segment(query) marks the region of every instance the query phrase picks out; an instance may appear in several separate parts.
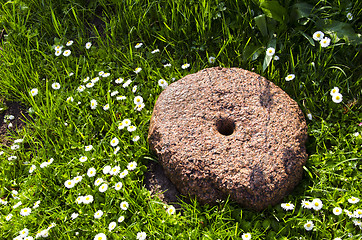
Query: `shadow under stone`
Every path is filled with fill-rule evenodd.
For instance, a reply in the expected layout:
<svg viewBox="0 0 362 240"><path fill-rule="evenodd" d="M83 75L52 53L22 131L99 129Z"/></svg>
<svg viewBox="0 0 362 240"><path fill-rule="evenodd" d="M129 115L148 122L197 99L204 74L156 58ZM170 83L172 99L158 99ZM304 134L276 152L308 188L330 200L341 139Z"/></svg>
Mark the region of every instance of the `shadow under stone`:
<svg viewBox="0 0 362 240"><path fill-rule="evenodd" d="M149 161L147 165L146 165L148 170L145 174L144 179L144 184L146 188L150 191L152 196L158 196L161 201L169 205L173 205L176 208L181 208L180 203L182 202L180 201L189 202L189 201L186 197L182 196L173 183L166 176L162 167L159 163L153 161Z"/></svg>

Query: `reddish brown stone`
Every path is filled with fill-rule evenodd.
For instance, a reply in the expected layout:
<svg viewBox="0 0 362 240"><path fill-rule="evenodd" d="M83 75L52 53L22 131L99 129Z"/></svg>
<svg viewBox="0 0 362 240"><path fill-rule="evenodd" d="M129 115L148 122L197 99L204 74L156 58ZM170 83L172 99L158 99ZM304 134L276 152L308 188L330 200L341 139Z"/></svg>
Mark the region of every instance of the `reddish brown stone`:
<svg viewBox="0 0 362 240"><path fill-rule="evenodd" d="M245 207L259 211L269 206L277 203L296 186L302 176L303 169L307 156L305 148L305 142L307 138L307 128L304 117L296 102L292 99L281 89L273 83L254 73L239 68L209 68L187 76L172 84L161 93L155 105L151 120L148 139L151 149L157 154L166 174L182 194L194 196L202 203L214 203L219 199L225 199L229 194L231 199Z"/></svg>

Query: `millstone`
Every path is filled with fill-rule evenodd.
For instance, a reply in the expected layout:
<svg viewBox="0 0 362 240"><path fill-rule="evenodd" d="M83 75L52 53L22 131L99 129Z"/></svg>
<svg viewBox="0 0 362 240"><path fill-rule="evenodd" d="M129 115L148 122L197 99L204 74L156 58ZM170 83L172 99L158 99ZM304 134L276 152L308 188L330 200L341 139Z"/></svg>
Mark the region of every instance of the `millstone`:
<svg viewBox="0 0 362 240"><path fill-rule="evenodd" d="M148 138L150 147L157 155L166 175L183 195L195 197L202 203L212 204L227 197L245 207L259 211L271 205L276 204L297 185L302 176L303 169L307 156L305 146L307 135L307 128L304 116L297 103L276 85L257 74L238 68L209 68L187 76L171 84L160 95L155 105L150 125Z"/></svg>

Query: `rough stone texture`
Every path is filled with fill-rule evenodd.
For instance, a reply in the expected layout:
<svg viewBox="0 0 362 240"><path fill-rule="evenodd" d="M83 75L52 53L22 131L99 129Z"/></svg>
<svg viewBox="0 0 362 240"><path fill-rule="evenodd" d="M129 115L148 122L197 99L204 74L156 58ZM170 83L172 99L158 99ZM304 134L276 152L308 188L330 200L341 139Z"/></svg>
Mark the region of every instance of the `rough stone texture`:
<svg viewBox="0 0 362 240"><path fill-rule="evenodd" d="M212 204L219 199L225 199L229 194L231 199L245 207L259 211L270 205L276 204L289 192L294 188L301 178L307 156L305 148L305 142L307 138L307 128L303 114L295 101L276 85L257 74L238 68L209 68L187 76L170 85L160 95L155 105L151 120L148 139L151 149L157 154L166 174L183 195L196 196L200 202Z"/></svg>

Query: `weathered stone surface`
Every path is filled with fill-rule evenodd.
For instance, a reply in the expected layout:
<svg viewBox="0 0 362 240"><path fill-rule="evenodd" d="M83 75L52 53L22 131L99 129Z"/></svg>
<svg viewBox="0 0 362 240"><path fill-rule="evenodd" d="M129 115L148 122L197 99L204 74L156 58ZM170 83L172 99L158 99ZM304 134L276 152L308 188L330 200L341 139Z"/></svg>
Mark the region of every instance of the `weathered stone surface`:
<svg viewBox="0 0 362 240"><path fill-rule="evenodd" d="M269 206L277 203L296 186L302 176L303 169L307 156L305 148L305 142L307 138L307 129L304 117L296 102L277 86L259 75L239 68L209 68L187 76L170 85L160 95L155 105L151 120L148 139L151 149L157 154L166 174L182 194L196 196L200 202L213 204L218 199L225 199L229 194L231 199L245 207L259 211Z"/></svg>

